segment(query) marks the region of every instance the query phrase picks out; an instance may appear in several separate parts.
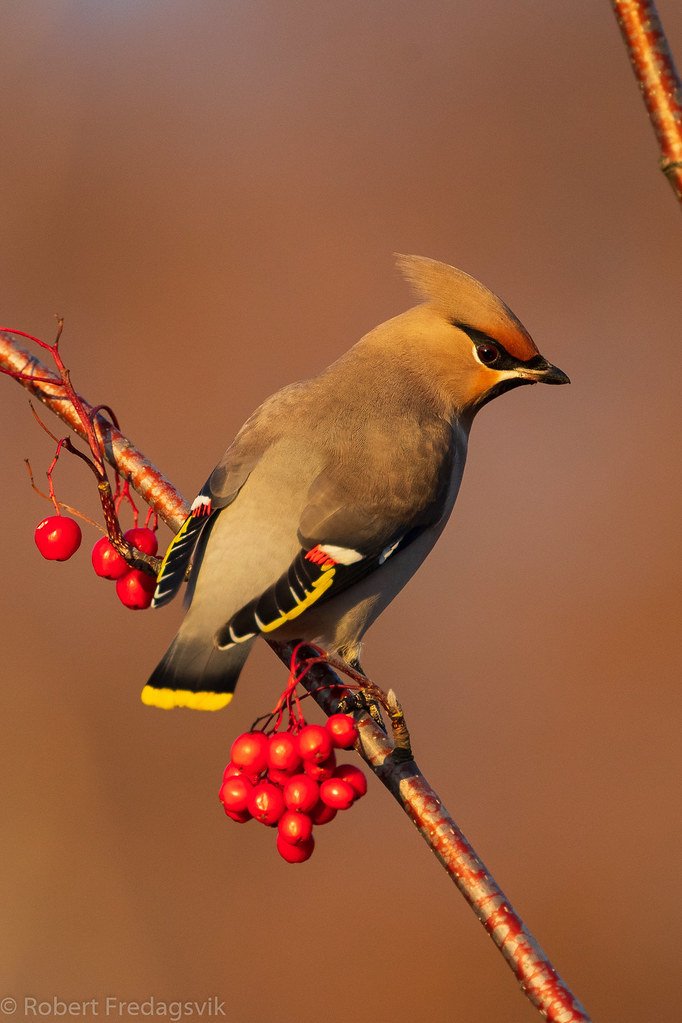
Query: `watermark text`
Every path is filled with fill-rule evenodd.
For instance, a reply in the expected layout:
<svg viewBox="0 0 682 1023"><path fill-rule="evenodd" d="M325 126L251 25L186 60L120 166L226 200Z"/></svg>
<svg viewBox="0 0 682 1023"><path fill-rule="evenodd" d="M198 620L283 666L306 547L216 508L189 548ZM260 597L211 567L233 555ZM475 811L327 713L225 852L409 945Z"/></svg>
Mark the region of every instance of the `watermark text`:
<svg viewBox="0 0 682 1023"><path fill-rule="evenodd" d="M45 999L30 995L19 999L9 996L0 998L0 1014L6 1017L21 1013L25 1019L42 1019L46 1020L75 1019L87 1020L96 1018L109 1019L151 1019L164 1020L168 1023L180 1023L185 1020L217 1019L226 1018L225 1002L215 995L203 1000L166 1000L153 996L140 1000L125 1000L115 996L92 997L85 999L68 999L56 996Z"/></svg>

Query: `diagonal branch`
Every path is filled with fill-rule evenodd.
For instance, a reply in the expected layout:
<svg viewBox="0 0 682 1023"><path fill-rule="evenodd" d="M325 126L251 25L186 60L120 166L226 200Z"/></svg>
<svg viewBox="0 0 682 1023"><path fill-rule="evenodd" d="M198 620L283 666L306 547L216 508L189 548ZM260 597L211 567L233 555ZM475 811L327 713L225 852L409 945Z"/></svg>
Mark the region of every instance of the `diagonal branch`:
<svg viewBox="0 0 682 1023"><path fill-rule="evenodd" d="M393 741L364 713L357 723L360 735L360 754L410 818L468 902L517 977L526 996L551 1023L591 1023L585 1010L571 993L473 849L415 763L401 708L390 691L388 699ZM188 504L168 480L107 420L98 417L95 421L104 442L105 457L176 532L189 512ZM36 358L24 351L8 335L0 332L0 372L8 372L82 437L81 421L69 403L63 400L59 379ZM303 683L327 715L336 712L344 686L328 665L316 664L308 672ZM289 666L294 645L270 641L271 648ZM93 408L81 397L85 410Z"/></svg>
<svg viewBox="0 0 682 1023"><path fill-rule="evenodd" d="M682 204L682 85L659 17L653 0L611 0L647 110L659 144L661 155L660 166L676 193L678 199Z"/></svg>
<svg viewBox="0 0 682 1023"><path fill-rule="evenodd" d="M388 738L367 713L356 721L361 743L360 755L400 805L439 860L493 940L517 978L525 994L547 1019L556 1023L590 1023L586 1011L566 986L537 942L514 909L413 759L401 709L393 694L389 693L389 702L392 695L396 711L391 713L394 741ZM327 665L317 664L310 668L302 683L328 715L337 712L344 684ZM270 645L285 664L289 667L295 644L270 641Z"/></svg>

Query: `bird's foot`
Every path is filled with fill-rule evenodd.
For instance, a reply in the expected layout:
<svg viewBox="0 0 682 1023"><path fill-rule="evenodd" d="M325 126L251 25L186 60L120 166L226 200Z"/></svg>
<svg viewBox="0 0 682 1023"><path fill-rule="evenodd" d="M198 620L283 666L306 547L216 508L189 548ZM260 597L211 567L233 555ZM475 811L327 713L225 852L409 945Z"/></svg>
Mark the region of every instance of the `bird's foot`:
<svg viewBox="0 0 682 1023"><path fill-rule="evenodd" d="M387 730L381 711L381 705L375 700L363 695L367 708L368 712L376 724L387 734Z"/></svg>
<svg viewBox="0 0 682 1023"><path fill-rule="evenodd" d="M361 687L357 694L362 701L364 707L378 726L387 734L387 729L381 711L382 707L390 722L394 747L391 755L395 760L406 761L413 759L409 730L406 724L403 710L394 690L390 689L387 693L377 687L365 674L358 659L354 658L348 663Z"/></svg>
<svg viewBox="0 0 682 1023"><path fill-rule="evenodd" d="M339 701L339 712L349 714L353 716L360 716L365 713L369 715L376 724L386 733L387 731L381 712L381 706L376 700L369 697L363 689L359 689L352 691L347 691L343 698Z"/></svg>
<svg viewBox="0 0 682 1023"><path fill-rule="evenodd" d="M344 712L358 714L367 713L383 732L387 733L386 725L383 718L381 709L384 704L384 695L365 674L357 657L348 661L339 662L337 667L354 680L359 688L347 694L341 702L344 706ZM330 663L334 666L334 662L330 659Z"/></svg>

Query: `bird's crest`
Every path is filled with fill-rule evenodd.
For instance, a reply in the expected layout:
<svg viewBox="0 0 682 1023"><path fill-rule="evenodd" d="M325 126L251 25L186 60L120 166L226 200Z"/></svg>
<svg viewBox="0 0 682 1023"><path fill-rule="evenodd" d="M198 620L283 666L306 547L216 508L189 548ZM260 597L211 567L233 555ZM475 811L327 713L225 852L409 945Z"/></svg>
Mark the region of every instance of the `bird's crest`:
<svg viewBox="0 0 682 1023"><path fill-rule="evenodd" d="M423 300L453 323L475 329L500 342L511 355L525 361L538 354L537 348L525 328L502 300L478 281L466 273L447 264L422 256L396 254L397 267Z"/></svg>

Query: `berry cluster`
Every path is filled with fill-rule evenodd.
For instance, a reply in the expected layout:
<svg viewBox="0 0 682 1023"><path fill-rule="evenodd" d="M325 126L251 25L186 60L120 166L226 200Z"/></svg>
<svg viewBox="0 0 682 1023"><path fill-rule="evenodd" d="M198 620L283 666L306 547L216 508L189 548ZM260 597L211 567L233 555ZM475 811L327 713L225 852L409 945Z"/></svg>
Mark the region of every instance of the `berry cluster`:
<svg viewBox="0 0 682 1023"><path fill-rule="evenodd" d="M303 723L292 730L276 731L268 735L261 731L250 731L239 736L232 745L230 762L225 770L219 796L227 816L240 824L255 819L268 826L277 828L277 851L288 863L300 863L310 858L314 849L313 826L332 822L338 810L346 810L367 791L366 777L360 769L350 764L337 765L335 750L352 748L358 736L352 716L336 713L328 719L325 726Z"/></svg>
<svg viewBox="0 0 682 1023"><path fill-rule="evenodd" d="M116 582L116 593L121 602L130 609L144 609L150 606L156 583L155 577L146 572L131 568L105 536L95 543L92 552L92 562L96 575ZM72 557L80 547L82 539L81 529L75 520L65 515L55 515L43 519L36 528L34 536L36 545L44 558L48 560L65 561ZM148 555L156 555L158 548L158 543L155 532L147 527L134 527L125 532L124 538L131 546Z"/></svg>
<svg viewBox="0 0 682 1023"><path fill-rule="evenodd" d="M96 575L116 582L116 593L120 601L130 609L146 609L151 603L156 584L155 577L144 571L131 568L105 536L95 543L92 552L92 562ZM124 539L135 548L146 554L155 555L158 549L157 537L153 530L147 527L136 527L124 532Z"/></svg>

